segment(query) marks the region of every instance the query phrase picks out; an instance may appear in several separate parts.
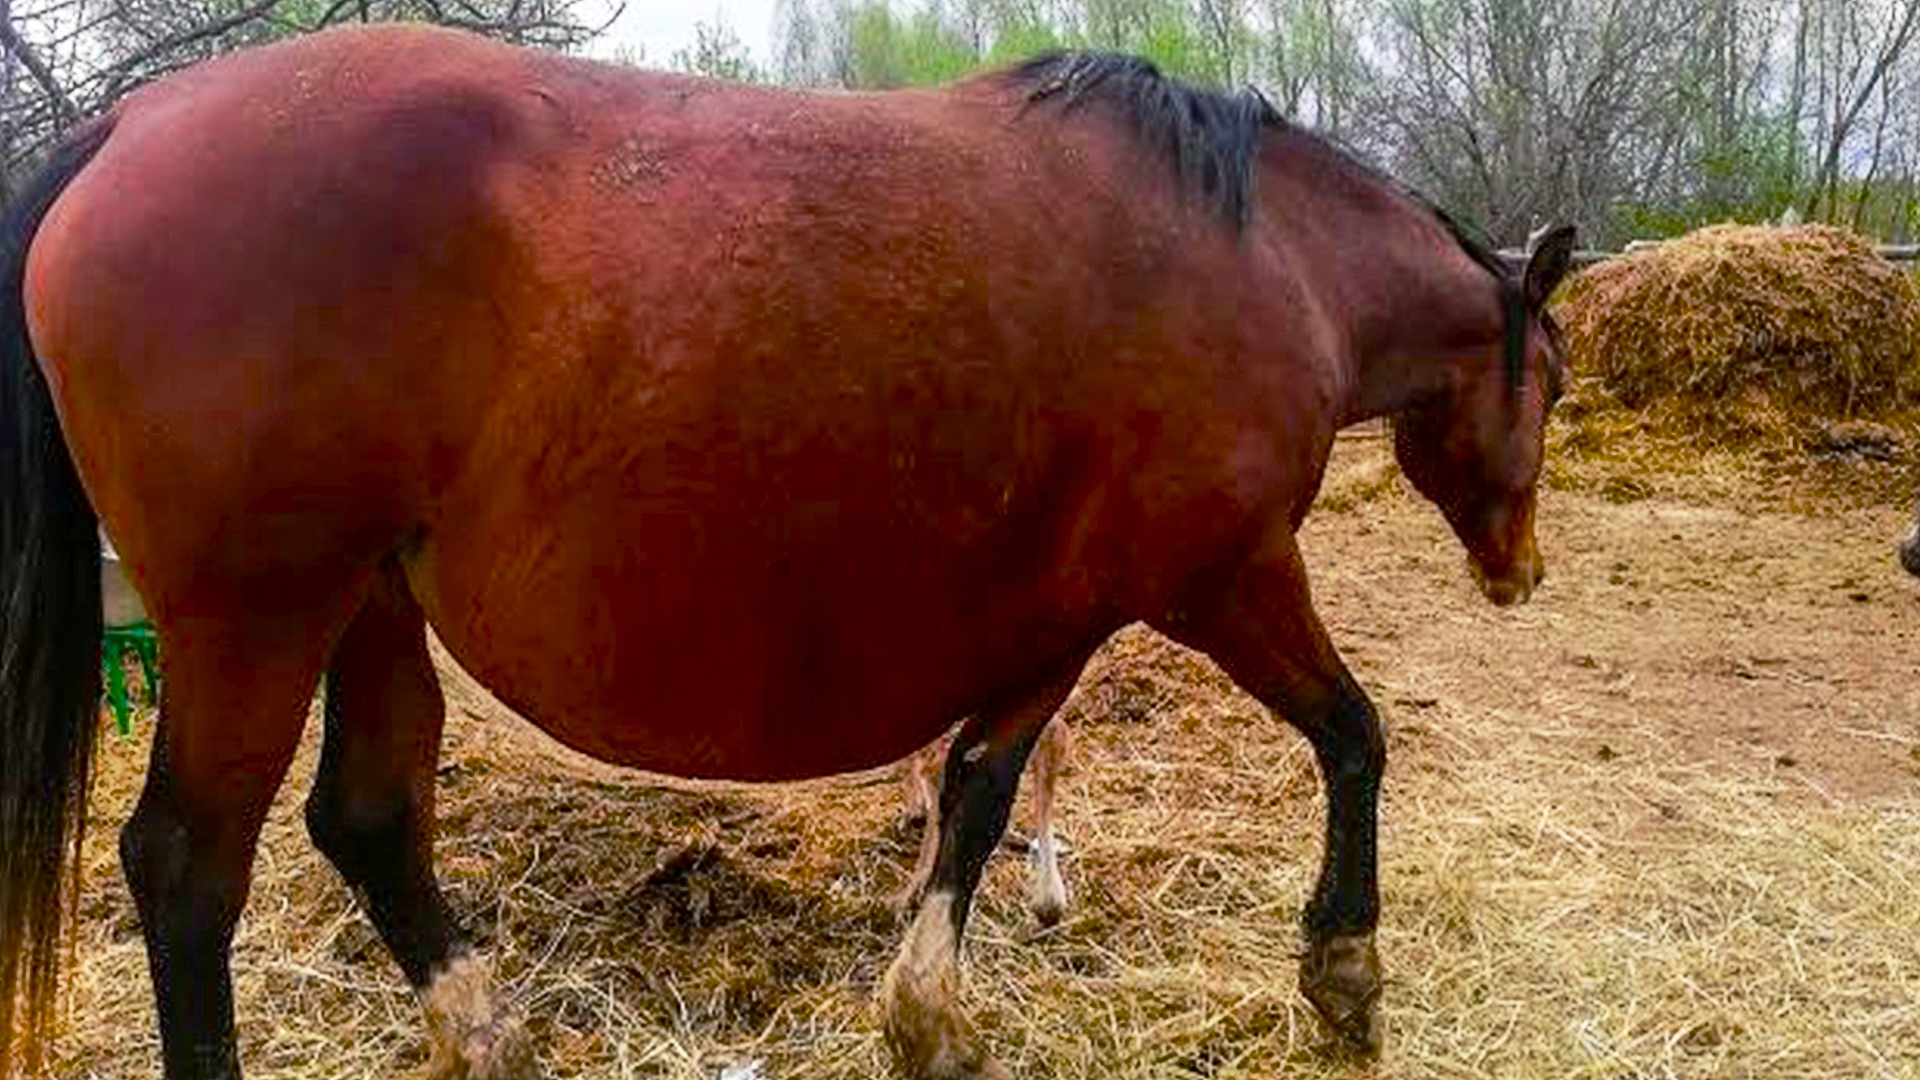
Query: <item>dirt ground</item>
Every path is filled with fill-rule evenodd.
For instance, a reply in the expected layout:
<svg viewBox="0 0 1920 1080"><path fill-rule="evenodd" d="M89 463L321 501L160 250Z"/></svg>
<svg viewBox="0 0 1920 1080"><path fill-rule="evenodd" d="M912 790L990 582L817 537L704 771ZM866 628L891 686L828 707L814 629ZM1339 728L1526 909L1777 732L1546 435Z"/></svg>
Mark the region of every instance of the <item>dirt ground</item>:
<svg viewBox="0 0 1920 1080"><path fill-rule="evenodd" d="M1321 507L1303 532L1322 616L1384 715L1391 746L1381 839L1388 1049L1372 1067L1335 1054L1294 989L1295 922L1317 866L1322 804L1306 745L1195 656L1135 628L1097 657L1067 711L1079 736L1060 811L1072 910L1062 927L1040 934L1023 908L1024 873L1011 850L990 871L970 934L969 998L988 1041L1017 1077L1920 1077L1920 584L1900 574L1891 551L1906 509L1785 498L1764 486L1566 482L1543 491L1539 532L1550 575L1531 605L1498 611L1480 600L1440 516L1392 478L1380 439L1345 440ZM451 673L440 863L456 908L491 950L555 1077L847 1078L885 1075L871 996L902 928L888 903L914 858L890 772L773 789L685 785L587 765L559 751ZM424 1061L420 1019L398 973L297 821L313 759L310 745L269 827L235 960L243 1055L254 1078L383 1077ZM144 742L106 737L60 1076L116 1079L158 1075L150 993L134 916L110 848L137 787Z"/></svg>
<svg viewBox="0 0 1920 1080"><path fill-rule="evenodd" d="M1377 694L1437 698L1466 717L1520 709L1584 739L1560 744L1569 754L1699 763L1735 775L1767 775L1827 799L1920 796L1920 690L1914 645L1920 638L1920 584L1899 571L1891 551L1911 520L1906 506L1858 510L1818 504L1795 512L1742 506L1742 495L1688 499L1569 493L1549 487L1542 491L1538 529L1550 576L1534 603L1506 612L1475 605L1458 547L1432 510L1411 496L1311 519L1304 533L1326 622L1350 663ZM1402 719L1411 719L1406 700L1391 699ZM1353 448L1349 461L1366 462L1369 452Z"/></svg>

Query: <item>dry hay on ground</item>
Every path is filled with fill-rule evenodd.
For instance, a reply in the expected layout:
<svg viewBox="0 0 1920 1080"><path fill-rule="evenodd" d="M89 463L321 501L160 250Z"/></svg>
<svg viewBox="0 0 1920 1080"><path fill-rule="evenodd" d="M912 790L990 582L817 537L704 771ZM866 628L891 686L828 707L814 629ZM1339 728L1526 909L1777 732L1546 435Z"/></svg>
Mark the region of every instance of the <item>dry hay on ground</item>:
<svg viewBox="0 0 1920 1080"><path fill-rule="evenodd" d="M1578 382L1561 413L1574 432L1569 447L1577 452L1644 435L1680 440L1679 450L1706 446L1862 456L1898 454L1916 431L1914 408L1920 401L1920 354L1916 350L1916 297L1913 282L1855 233L1822 225L1790 227L1721 225L1590 267L1567 284L1556 307ZM1892 425L1878 432L1861 421Z"/></svg>

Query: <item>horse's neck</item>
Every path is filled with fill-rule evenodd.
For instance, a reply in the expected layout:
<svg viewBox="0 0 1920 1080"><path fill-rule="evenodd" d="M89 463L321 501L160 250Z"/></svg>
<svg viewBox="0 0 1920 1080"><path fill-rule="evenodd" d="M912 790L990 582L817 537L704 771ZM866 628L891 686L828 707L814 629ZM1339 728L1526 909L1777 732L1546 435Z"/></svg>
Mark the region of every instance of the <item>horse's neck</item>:
<svg viewBox="0 0 1920 1080"><path fill-rule="evenodd" d="M1397 413L1453 386L1462 378L1465 365L1497 358L1505 331L1497 284L1489 273L1460 251L1458 258L1421 257L1417 250L1382 245L1388 252L1401 251L1398 259L1384 253L1364 270L1349 310L1355 374L1345 411L1349 422Z"/></svg>
<svg viewBox="0 0 1920 1080"><path fill-rule="evenodd" d="M1275 247L1290 254L1278 262L1317 295L1318 306L1335 327L1344 355L1342 424L1403 411L1408 405L1449 387L1465 360L1494 355L1504 332L1498 289L1490 273L1471 258L1433 212L1317 137L1289 127L1268 139L1264 158L1263 199L1278 211L1267 219L1287 237Z"/></svg>

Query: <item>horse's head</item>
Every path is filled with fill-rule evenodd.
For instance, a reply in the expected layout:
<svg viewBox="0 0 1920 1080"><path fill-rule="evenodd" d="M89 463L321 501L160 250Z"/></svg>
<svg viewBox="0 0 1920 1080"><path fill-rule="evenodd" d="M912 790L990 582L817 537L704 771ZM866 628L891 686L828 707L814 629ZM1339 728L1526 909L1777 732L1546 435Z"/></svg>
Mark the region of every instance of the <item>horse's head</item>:
<svg viewBox="0 0 1920 1080"><path fill-rule="evenodd" d="M1535 489L1542 465L1545 420L1560 392L1566 375L1557 330L1546 310L1547 300L1569 267L1575 236L1572 226L1561 226L1536 237L1523 266L1497 273L1505 331L1480 355L1463 355L1446 390L1417 403L1395 419L1395 450L1401 469L1419 491L1438 506L1465 547L1474 577L1487 598L1501 607L1527 600L1545 573L1534 532Z"/></svg>

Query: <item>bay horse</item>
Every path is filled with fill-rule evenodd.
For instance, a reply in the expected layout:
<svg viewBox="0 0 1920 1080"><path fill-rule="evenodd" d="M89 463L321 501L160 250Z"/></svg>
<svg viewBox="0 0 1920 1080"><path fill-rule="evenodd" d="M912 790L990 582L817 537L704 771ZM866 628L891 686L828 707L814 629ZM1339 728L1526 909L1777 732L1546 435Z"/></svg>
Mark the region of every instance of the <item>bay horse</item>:
<svg viewBox="0 0 1920 1080"><path fill-rule="evenodd" d="M325 684L324 740L305 821L420 997L439 1070L466 1078L532 1076L534 1049L450 915L433 869L434 785L443 714L426 628L503 701L567 745L606 761L687 777L779 781L862 770L902 758L966 716L944 765L936 866L880 993L887 1046L905 1076L1001 1076L958 1004L959 950L972 896L1032 744L1102 639L1138 619L1199 650L1310 739L1329 795L1324 862L1304 915L1303 993L1345 1039L1379 1048L1375 811L1385 749L1376 713L1316 618L1296 537L1341 426L1390 414L1404 474L1451 522L1482 592L1497 605L1526 600L1543 574L1533 521L1544 426L1563 368L1543 303L1566 267L1572 231L1552 231L1521 266L1491 254L1422 198L1273 112L1261 98L1184 87L1136 58L1060 53L928 91L806 94L636 72L420 26L334 30L223 56L151 84L71 135L4 220L0 425L0 1021L12 1063L43 1063L95 731L100 523L114 538L164 644L165 690L144 787L119 846L147 948L168 1080L238 1077L228 954L262 820L294 757L311 693Z"/></svg>

